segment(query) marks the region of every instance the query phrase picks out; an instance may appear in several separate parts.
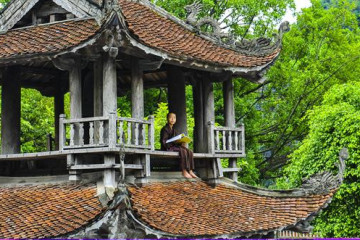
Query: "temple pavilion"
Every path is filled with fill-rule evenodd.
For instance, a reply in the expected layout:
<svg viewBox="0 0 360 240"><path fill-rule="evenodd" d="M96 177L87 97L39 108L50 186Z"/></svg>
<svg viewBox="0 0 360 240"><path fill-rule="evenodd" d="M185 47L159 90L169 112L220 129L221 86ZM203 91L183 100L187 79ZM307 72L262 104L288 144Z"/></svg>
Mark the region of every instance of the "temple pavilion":
<svg viewBox="0 0 360 240"><path fill-rule="evenodd" d="M307 232L311 230L309 223L320 210L326 207L342 180L346 152L340 155L339 175L334 176L329 173L318 174L304 183L302 188L284 191L274 191L253 187L237 182L237 159L245 156L245 127L235 124L234 95L233 81L240 78L255 82L263 82L264 74L280 55L282 35L289 29L288 23L282 23L276 38L235 41L229 34L221 32L219 25L214 19L197 17L201 5L195 3L186 7L188 15L186 21L180 20L147 0L11 0L0 12L1 139L0 163L4 169L11 168L13 162L41 162L49 167L56 165L69 173L65 176L4 177L0 184L0 238L147 238L151 237L174 238L194 237L199 238L270 237L277 231L286 229ZM167 87L169 111L177 113L177 130L187 133L185 85L192 85L193 92L195 124L194 131L194 154L197 172L201 180L186 180L172 172L159 171L162 167L169 170L178 160L178 153L155 150L154 117L144 115L144 89ZM53 148L49 147L48 152L20 153L20 129L21 88L33 88L54 99L55 132ZM215 126L213 85L216 81L223 83L224 112L225 126ZM131 119L117 115L117 98L131 92ZM70 116L64 116L64 95L70 92ZM201 32L203 25L210 25L213 32ZM227 167L222 167L221 158L229 162Z"/></svg>

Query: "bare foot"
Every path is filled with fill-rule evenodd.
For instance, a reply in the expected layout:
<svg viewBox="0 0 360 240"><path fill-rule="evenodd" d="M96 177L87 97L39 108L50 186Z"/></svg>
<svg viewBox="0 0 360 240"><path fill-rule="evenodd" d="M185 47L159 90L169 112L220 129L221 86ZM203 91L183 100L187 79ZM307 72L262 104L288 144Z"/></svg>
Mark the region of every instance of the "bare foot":
<svg viewBox="0 0 360 240"><path fill-rule="evenodd" d="M182 174L184 177L190 179L188 178L192 178L192 177L185 169L184 171L183 169Z"/></svg>
<svg viewBox="0 0 360 240"><path fill-rule="evenodd" d="M189 173L190 174L192 178L198 178L192 170L190 170Z"/></svg>

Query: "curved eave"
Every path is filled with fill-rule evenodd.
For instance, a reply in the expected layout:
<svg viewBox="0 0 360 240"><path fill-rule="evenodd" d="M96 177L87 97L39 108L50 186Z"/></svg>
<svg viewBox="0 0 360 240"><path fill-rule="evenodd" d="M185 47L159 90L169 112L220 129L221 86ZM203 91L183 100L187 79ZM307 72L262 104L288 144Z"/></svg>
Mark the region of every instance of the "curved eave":
<svg viewBox="0 0 360 240"><path fill-rule="evenodd" d="M146 232L154 235L160 238L162 237L177 238L187 238L191 237L196 238L227 238L252 237L256 236L267 235L276 231L287 230L292 230L300 232L306 232L310 230L302 226L308 226L310 221L323 209L326 208L331 201L336 189L334 189L328 194L321 195L322 199L320 204L317 205L316 210L312 205L313 210L309 211L301 216L297 216L292 220L277 226L265 228L265 225L261 225L257 228L251 229L249 227L249 231L238 231L234 230L226 233L217 234L199 235L194 234L190 235L183 234L179 234L172 232L168 232L156 227L158 224L159 219L153 216L155 220L152 219L152 223L144 222L142 214L138 212L139 206L143 206L135 203L135 209L133 208L127 212L128 216ZM293 201L314 201L320 197L320 195L308 195L301 193L300 189L281 191L273 191L254 187L250 188L246 185L232 183L231 181L224 178L221 183L236 189L256 195L259 197L270 197L277 198L278 204L284 199L284 201L289 201L289 199L294 199L290 201ZM301 210L296 207L291 211L303 211L311 205L304 205L305 209ZM151 187L139 193L140 195L149 193ZM183 190L183 188L178 189L179 192L186 191L185 189L192 186L186 186ZM145 207L142 211L148 212L152 210ZM229 213L229 217L231 213L236 220L236 212ZM150 215L147 213L145 219L151 219ZM152 200L153 205L157 200L149 196ZM203 223L209 224L207 219L203 219ZM240 210L239 214L243 215L247 213ZM166 216L165 220L173 216L172 214ZM258 217L262 219L268 217L259 215ZM198 206L198 203L194 203L190 206ZM166 207L161 211L162 215L167 208ZM133 198L139 197L137 192ZM184 197L191 193L187 191ZM186 216L180 215L181 220ZM177 212L175 208L170 211ZM192 212L194 210L199 211L195 209L188 210ZM170 227L166 227L166 229L173 229ZM170 193L174 191L171 188ZM254 199L258 199L254 195ZM143 197L138 201L142 201ZM279 211L278 207L275 211ZM199 219L198 215L195 219ZM177 199L179 196L175 196ZM241 206L240 209L244 209ZM219 221L222 222L221 218ZM154 188L157 189L158 186Z"/></svg>
<svg viewBox="0 0 360 240"><path fill-rule="evenodd" d="M34 60L50 60L58 57L64 54L75 53L79 50L86 47L94 44L100 37L103 31L106 27L109 21L106 22L100 26L96 18L90 17L88 18L84 18L68 20L53 23L34 26L24 27L29 29L38 27L54 25L69 22L73 22L91 20L97 21L96 22L99 27L96 31L86 39L83 40L78 43L66 48L56 51L51 51L43 53L39 52L20 54L13 55L9 57L4 57L0 58L0 64L4 64L8 65L15 64L21 62L28 62ZM25 28L18 28L20 29L9 30L12 31L17 31Z"/></svg>
<svg viewBox="0 0 360 240"><path fill-rule="evenodd" d="M273 65L280 54L280 50L276 54L272 61L262 65L253 67L240 67L225 65L221 65L220 63L208 62L186 56L175 56L171 54L166 52L146 45L135 39L135 37L130 34L127 28L126 35L131 45L143 51L147 54L150 54L162 58L167 63L186 67L194 69L207 71L214 72L230 72L234 76L238 76L243 77L251 81L256 82L262 79L264 72L268 70L269 67Z"/></svg>

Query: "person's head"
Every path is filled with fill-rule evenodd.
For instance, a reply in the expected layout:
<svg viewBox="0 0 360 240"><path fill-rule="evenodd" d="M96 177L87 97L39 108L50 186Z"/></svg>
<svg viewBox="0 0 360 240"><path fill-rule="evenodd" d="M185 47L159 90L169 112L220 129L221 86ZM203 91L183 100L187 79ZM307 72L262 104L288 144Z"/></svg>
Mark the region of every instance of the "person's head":
<svg viewBox="0 0 360 240"><path fill-rule="evenodd" d="M176 114L171 112L170 111L167 115L167 121L170 125L174 125L176 122Z"/></svg>

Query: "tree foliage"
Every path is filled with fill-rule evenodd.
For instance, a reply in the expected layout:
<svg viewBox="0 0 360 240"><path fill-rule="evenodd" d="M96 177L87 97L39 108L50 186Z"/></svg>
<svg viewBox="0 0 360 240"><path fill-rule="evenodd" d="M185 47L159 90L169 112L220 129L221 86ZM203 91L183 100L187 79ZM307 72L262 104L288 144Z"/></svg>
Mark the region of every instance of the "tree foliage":
<svg viewBox="0 0 360 240"><path fill-rule="evenodd" d="M297 187L303 177L308 177L312 174L328 169L336 173L337 169L335 164L338 160L338 155L342 147L347 147L349 151L349 158L346 163L345 179L329 207L316 220L315 231L323 236L330 237L355 237L360 235L360 230L358 224L360 221L360 183L360 82L350 82L350 83L334 85L324 96L322 104L309 111L306 116L308 120L309 133L296 151L291 154L291 163L285 170L286 175L278 181L278 185L282 188L287 187Z"/></svg>

